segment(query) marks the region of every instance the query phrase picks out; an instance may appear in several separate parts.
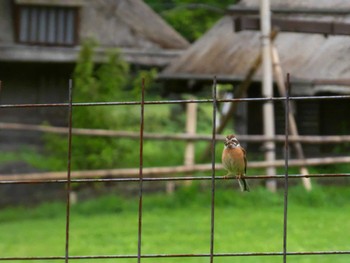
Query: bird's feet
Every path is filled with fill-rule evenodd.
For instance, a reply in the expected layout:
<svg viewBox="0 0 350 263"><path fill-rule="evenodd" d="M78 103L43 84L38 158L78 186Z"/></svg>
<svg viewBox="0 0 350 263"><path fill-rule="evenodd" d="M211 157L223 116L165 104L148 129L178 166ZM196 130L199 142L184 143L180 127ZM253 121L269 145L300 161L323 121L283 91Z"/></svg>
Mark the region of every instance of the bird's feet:
<svg viewBox="0 0 350 263"><path fill-rule="evenodd" d="M226 174L228 175L224 175L223 178L224 180L229 179L230 175L231 174Z"/></svg>

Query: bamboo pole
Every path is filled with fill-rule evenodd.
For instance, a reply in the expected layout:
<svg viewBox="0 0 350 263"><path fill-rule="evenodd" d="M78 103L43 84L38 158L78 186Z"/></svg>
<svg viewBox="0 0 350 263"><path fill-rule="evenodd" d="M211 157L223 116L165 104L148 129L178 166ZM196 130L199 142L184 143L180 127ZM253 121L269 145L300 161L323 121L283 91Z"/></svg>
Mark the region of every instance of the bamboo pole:
<svg viewBox="0 0 350 263"><path fill-rule="evenodd" d="M350 135L328 135L324 136L312 135L293 136L288 137L290 142L301 142L307 144L336 144L350 142ZM139 132L121 131L97 129L73 128L71 134L83 136L94 136L139 139ZM31 131L47 133L67 134L67 128L63 127L55 127L51 126L27 124L13 123L0 123L0 130L8 130ZM152 140L173 140L196 141L211 141L212 137L211 135L201 134L195 134L191 135L186 133L166 134L160 133L144 133L144 138ZM259 143L267 141L281 142L285 141L285 135L277 135L273 137L267 137L263 135L242 135L239 136L239 140L243 142ZM222 135L217 135L217 140L224 140L226 136Z"/></svg>
<svg viewBox="0 0 350 263"><path fill-rule="evenodd" d="M197 104L195 103L188 103L186 107L186 134L192 136L196 134L197 118ZM195 145L193 141L188 141L186 145L184 160L184 165L190 167L194 165L195 163ZM187 181L186 180L185 185L191 185L192 181Z"/></svg>
<svg viewBox="0 0 350 263"><path fill-rule="evenodd" d="M139 174L139 168L126 168L124 169L109 169L99 170L77 171L71 171L71 179L114 178L124 178L137 177ZM143 168L143 175L150 177L159 177L163 175L174 174L185 174L197 172L204 172L212 170L212 164L196 164L190 167L184 165L180 166L160 167L149 167ZM16 174L6 174L0 175L0 182L7 181L20 181L24 180L34 182L39 182L45 180L58 180L67 178L67 171L61 172L46 172L38 173ZM302 160L295 159L289 160L289 167L308 166L313 166L330 164L349 163L350 161L350 157L344 157L311 158ZM249 162L249 168L264 168L272 166L275 167L283 167L286 161L282 160L276 160L272 162L262 161L253 161ZM226 174L224 173L222 164L216 164L215 166L218 171L222 170L222 175Z"/></svg>
<svg viewBox="0 0 350 263"><path fill-rule="evenodd" d="M262 64L262 95L266 98L273 97L273 86L272 69L271 46L271 41L270 36L271 28L270 5L270 0L261 0L260 3L260 22L261 34ZM268 101L263 104L263 131L265 136L270 137L275 137L275 128L274 105L272 101ZM275 147L275 142L264 142L265 154L265 161L273 162L276 158ZM266 185L269 190L276 193L277 188L277 184L276 180L266 180ZM266 172L268 176L273 176L277 173L275 167L271 166L266 168Z"/></svg>
<svg viewBox="0 0 350 263"><path fill-rule="evenodd" d="M273 66L273 70L275 74L275 78L280 95L286 97L286 87L284 79L284 75L282 69L278 52L276 47L273 43L271 46L271 51ZM299 135L297 126L296 121L292 112L293 111L289 111L288 117L289 125L289 131L291 135L297 136ZM300 160L305 158L304 153L302 146L300 142L294 142L293 145L296 151L297 156ZM303 177L302 180L304 186L307 191L311 191L312 187L311 183L311 179ZM309 174L307 167L301 165L300 169L300 173L307 175Z"/></svg>

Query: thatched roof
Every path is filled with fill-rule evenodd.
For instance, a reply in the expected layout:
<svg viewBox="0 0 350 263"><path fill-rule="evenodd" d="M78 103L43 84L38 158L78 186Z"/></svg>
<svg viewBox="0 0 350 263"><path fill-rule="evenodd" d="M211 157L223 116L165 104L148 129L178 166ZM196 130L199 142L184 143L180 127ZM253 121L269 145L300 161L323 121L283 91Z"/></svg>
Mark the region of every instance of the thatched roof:
<svg viewBox="0 0 350 263"><path fill-rule="evenodd" d="M114 46L132 48L140 48L147 49L151 48L176 49L184 49L188 47L189 43L148 6L141 0L85 0L86 2L82 10L82 20L81 37L83 38L91 36L99 40L102 46Z"/></svg>
<svg viewBox="0 0 350 263"><path fill-rule="evenodd" d="M97 61L103 59L104 50L110 48L120 48L123 55L128 62L143 65L164 67L190 45L187 41L141 0L74 0L74 4L79 4L81 12L80 13L79 33L80 42L87 38L92 38L98 40L100 49L97 57ZM0 35L0 61L27 62L75 62L79 51L79 46L73 47L37 46L20 44L16 44L13 23L12 0L2 0L0 3L0 20ZM19 3L33 4L38 5L50 0L15 0Z"/></svg>
<svg viewBox="0 0 350 263"><path fill-rule="evenodd" d="M243 79L259 52L260 48L260 32L256 31L249 31L233 32L233 19L229 16L225 16L211 29L200 39L196 42L178 58L173 61L161 74L161 78L166 79L212 79L215 74L221 80L235 81L239 81ZM281 60L282 66L285 72L289 72L295 79L308 82L317 79L346 79L350 80L350 36L326 36L319 34L293 33L289 32L280 32L275 41ZM319 7L327 7L329 2L338 7L343 1L313 1L309 0L301 1L284 1L280 0L276 1L272 1L272 6L282 3L288 2L289 6L298 7L290 3L300 3L307 7L315 6ZM338 17L328 16L318 16L318 19L331 19L339 21L350 21L350 15ZM252 7L261 1L255 0L248 0L243 3ZM255 79L261 80L261 71L257 72ZM310 16L298 15L297 17L310 19ZM346 7L350 7L350 1L344 1L347 3Z"/></svg>

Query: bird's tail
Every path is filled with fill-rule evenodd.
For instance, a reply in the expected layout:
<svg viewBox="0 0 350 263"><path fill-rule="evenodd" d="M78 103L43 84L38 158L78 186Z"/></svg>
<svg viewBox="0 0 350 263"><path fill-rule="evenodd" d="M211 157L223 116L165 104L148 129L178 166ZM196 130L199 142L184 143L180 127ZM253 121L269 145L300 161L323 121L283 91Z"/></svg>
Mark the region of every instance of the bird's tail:
<svg viewBox="0 0 350 263"><path fill-rule="evenodd" d="M244 178L239 178L238 181L240 188L242 192L245 191L249 192L250 190L249 186L247 182Z"/></svg>

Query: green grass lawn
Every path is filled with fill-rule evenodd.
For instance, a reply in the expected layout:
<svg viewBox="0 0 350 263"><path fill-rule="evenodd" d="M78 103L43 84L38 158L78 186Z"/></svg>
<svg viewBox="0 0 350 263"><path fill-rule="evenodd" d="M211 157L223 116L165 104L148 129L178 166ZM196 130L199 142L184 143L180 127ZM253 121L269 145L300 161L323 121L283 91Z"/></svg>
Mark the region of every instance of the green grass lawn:
<svg viewBox="0 0 350 263"><path fill-rule="evenodd" d="M142 254L153 254L209 253L210 243L210 186L181 188L170 196L159 194L144 194L143 207ZM283 224L283 193L272 194L261 188L255 188L249 193L241 193L222 187L225 182L218 185L216 192L215 223L215 253L242 252L282 252ZM350 201L350 191L345 187L318 187L311 193L306 193L299 187L291 188L289 197L288 224L288 251L319 251L350 250ZM113 196L104 196L93 200L82 202L72 206L70 230L70 255L112 255L116 254L133 255L137 254L138 199ZM65 203L51 203L32 208L8 208L0 211L0 253L1 257L24 256L64 256L65 240ZM288 256L288 262L350 262L350 255L330 255L328 256ZM222 257L215 258L215 262L282 262L282 256L239 257ZM143 259L142 262L208 262L209 258L177 258ZM71 260L77 262L120 262L124 263L135 262L135 259ZM10 261L14 262L29 262L27 261ZM57 260L51 262L64 262Z"/></svg>

